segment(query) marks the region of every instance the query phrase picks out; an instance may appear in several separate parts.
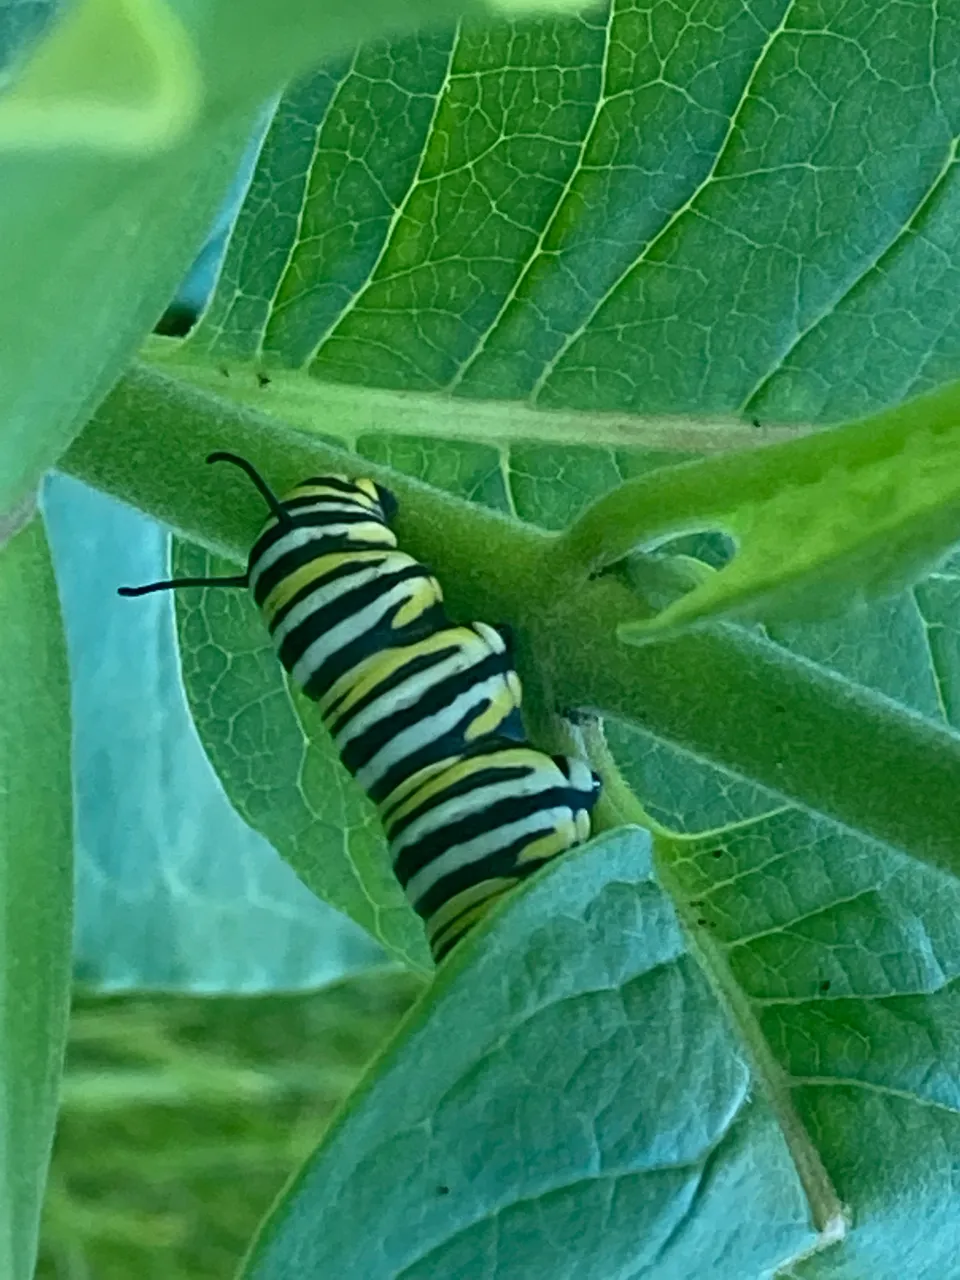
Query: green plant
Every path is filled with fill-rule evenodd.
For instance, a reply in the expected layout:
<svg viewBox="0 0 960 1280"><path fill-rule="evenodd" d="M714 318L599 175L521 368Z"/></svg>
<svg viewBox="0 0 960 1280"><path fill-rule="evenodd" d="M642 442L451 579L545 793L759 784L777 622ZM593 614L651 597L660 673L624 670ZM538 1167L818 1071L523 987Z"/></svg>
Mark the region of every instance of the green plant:
<svg viewBox="0 0 960 1280"><path fill-rule="evenodd" d="M9 423L0 443L5 528L51 464L173 526L182 570L204 572L210 554L241 562L262 515L255 497L201 465L214 448L249 455L278 489L323 469L368 471L398 493L400 540L438 573L453 613L515 627L532 737L552 748L577 735L607 782L598 840L525 888L447 963L266 1223L246 1265L248 1276L371 1275L940 1276L956 1268L958 888L957 563L944 557L960 528L956 370L956 32L940 6L743 5L737 0L629 3L559 16L470 15L462 24L388 33L374 4L318 22L307 5L100 3L79 6L0 108L8 200L0 214L0 270L15 282L0 349ZM249 602L199 595L177 601L184 680L200 735L232 802L312 887L417 970L428 966L422 935L386 869L379 831L303 701L288 694ZM37 847L28 874L44 885L66 859L65 682L44 545L35 522L11 538L0 562L3 682L16 713L2 725L2 875L24 875L25 830ZM37 930L22 911L3 939L4 1073L16 1081L60 1056L69 916L64 898L25 889L18 900L45 905ZM327 55L333 58L279 100L210 306L185 342L142 338L174 287L223 192L262 96ZM11 1275L28 1260L44 1146L4 1148L3 1178L26 1189L6 1227ZM89 62L84 21L114 24L156 76L146 102ZM9 1001L42 926L57 977L24 1020ZM50 1088L23 1105L38 1135L49 1129ZM76 115L91 95L110 110Z"/></svg>

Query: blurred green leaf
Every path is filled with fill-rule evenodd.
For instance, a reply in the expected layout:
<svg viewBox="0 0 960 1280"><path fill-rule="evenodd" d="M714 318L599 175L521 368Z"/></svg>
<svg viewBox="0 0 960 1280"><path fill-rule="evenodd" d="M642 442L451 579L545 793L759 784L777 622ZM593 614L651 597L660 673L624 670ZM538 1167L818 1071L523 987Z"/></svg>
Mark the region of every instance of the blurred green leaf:
<svg viewBox="0 0 960 1280"><path fill-rule="evenodd" d="M382 971L317 993L254 998L188 999L171 996L74 1000L60 1118L45 1211L37 1280L63 1280L64 1276L87 1275L103 1280L232 1280L256 1223L299 1162L310 1152L331 1114L357 1082L364 1067L422 985L409 976Z"/></svg>
<svg viewBox="0 0 960 1280"><path fill-rule="evenodd" d="M85 146L97 151L145 153L176 142L199 111L202 87L192 45L175 12L162 0L76 0L39 48L0 103L0 150L28 151Z"/></svg>
<svg viewBox="0 0 960 1280"><path fill-rule="evenodd" d="M244 1273L253 1278L401 1274L420 1279L458 1275L597 1277L637 1273L671 1278L762 1275L815 1242L806 1203L781 1135L763 1095L750 1092L748 1072L706 983L688 954L668 900L650 878L648 835L633 829L596 842L542 874L457 951L268 1220Z"/></svg>
<svg viewBox="0 0 960 1280"><path fill-rule="evenodd" d="M30 1280L35 1258L37 1229L55 1121L69 1002L72 902L70 732L68 677L56 588L41 520L35 517L11 537L0 553L0 683L4 707L0 720L0 901L3 905L0 944L0 1274L13 1280Z"/></svg>
<svg viewBox="0 0 960 1280"><path fill-rule="evenodd" d="M250 135L257 104L246 103L202 121L180 144L153 158L137 159L73 147L25 146L0 152L0 180L5 194L0 219L0 273L4 281L4 302L0 310L0 378L5 388L6 417L0 445L0 511L33 489L121 369L129 353L156 320L196 252L230 184ZM36 34L11 23L2 33L13 39ZM10 61L14 49L0 49L0 60ZM82 115L69 112L79 129ZM96 79L86 92L98 93Z"/></svg>
<svg viewBox="0 0 960 1280"><path fill-rule="evenodd" d="M346 50L356 39L427 17L454 19L461 7L418 0L398 17L393 9L371 0L363 5L342 3L319 12L309 0L284 0L265 7L256 0L220 0L199 6L185 0L81 0L31 50L0 101L0 185L5 193L0 218L0 276L5 284L0 314L0 382L4 386L6 417L0 448L0 513L32 489L77 432L171 298L225 199L265 100L322 59ZM13 22L0 29L0 37L22 39L25 31ZM19 49L0 49L0 61L9 63Z"/></svg>

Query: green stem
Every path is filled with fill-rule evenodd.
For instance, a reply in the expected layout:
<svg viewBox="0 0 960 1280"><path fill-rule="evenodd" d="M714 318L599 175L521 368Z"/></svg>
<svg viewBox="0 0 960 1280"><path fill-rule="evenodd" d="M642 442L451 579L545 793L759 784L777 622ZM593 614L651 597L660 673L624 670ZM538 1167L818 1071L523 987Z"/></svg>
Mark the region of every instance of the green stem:
<svg viewBox="0 0 960 1280"><path fill-rule="evenodd" d="M900 708L894 703L743 631L719 626L639 648L616 641L617 627L637 612L637 596L611 576L587 582L573 596L565 595L556 576L555 537L459 500L395 473L364 463L362 469L391 485L402 503L397 528L403 546L430 564L442 581L453 616L509 623L519 631L525 651L534 653L555 706L612 714L727 770L753 780L776 794L960 877L960 828L956 820L956 796L960 794L960 737ZM212 449L230 449L252 457L279 488L327 467L357 472L356 457L155 372L136 367L122 380L62 462L67 471L159 518L207 547L242 561L264 515L256 493L239 484L224 497L224 479L201 461Z"/></svg>
<svg viewBox="0 0 960 1280"><path fill-rule="evenodd" d="M635 825L649 829L655 838L674 835L649 814L622 775L609 749L600 718L591 716L584 719L582 726L582 736L585 752L592 766L602 779L603 787L593 818L592 825L595 834L627 825Z"/></svg>

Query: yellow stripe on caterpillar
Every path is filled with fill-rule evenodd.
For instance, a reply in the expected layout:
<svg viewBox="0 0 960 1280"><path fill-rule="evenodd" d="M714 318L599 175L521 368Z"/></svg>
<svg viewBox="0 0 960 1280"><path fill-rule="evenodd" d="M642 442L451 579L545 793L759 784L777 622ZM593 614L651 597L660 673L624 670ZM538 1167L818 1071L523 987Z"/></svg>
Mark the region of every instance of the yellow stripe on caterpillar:
<svg viewBox="0 0 960 1280"><path fill-rule="evenodd" d="M497 900L510 892L520 882L515 878L498 877L489 879L476 884L447 900L429 919L426 926L429 944L435 952L454 938L467 931L472 924L487 914Z"/></svg>
<svg viewBox="0 0 960 1280"><path fill-rule="evenodd" d="M352 481L356 488L369 497L372 503L378 506L380 505L381 495L375 482L369 478L363 477Z"/></svg>
<svg viewBox="0 0 960 1280"><path fill-rule="evenodd" d="M461 757L454 755L425 766L402 782L381 801L378 807L382 822L394 821L396 815L390 812L393 806L399 803L420 785L441 774L449 767L456 764Z"/></svg>
<svg viewBox="0 0 960 1280"><path fill-rule="evenodd" d="M420 580L412 580L409 596L397 612L392 623L394 630L408 625L434 606L442 603L443 597L439 583L435 578L426 576Z"/></svg>
<svg viewBox="0 0 960 1280"><path fill-rule="evenodd" d="M506 720L519 704L508 680L504 679L502 686L483 711L468 726L464 734L465 739L470 742L495 731L502 722Z"/></svg>
<svg viewBox="0 0 960 1280"><path fill-rule="evenodd" d="M371 564L385 558L391 553L387 550L344 550L317 557L285 576L269 594L260 607L268 626L272 623L278 612L303 589L313 583L319 584L330 574L348 563Z"/></svg>
<svg viewBox="0 0 960 1280"><path fill-rule="evenodd" d="M381 818L388 838L397 823L433 798L471 776L486 771L525 768L532 774L543 766L544 756L533 748L518 746L509 750L487 754L479 754L465 758L453 757L444 762L442 769L432 767L419 773L409 780L407 785L394 791L381 805ZM406 799L402 799L400 792L406 792Z"/></svg>
<svg viewBox="0 0 960 1280"><path fill-rule="evenodd" d="M540 837L528 844L517 857L516 861L518 865L549 859L573 847L578 841L577 825L573 820L564 820Z"/></svg>
<svg viewBox="0 0 960 1280"><path fill-rule="evenodd" d="M375 491L372 495L365 489L360 489L360 482L354 482L357 491L347 493L333 486L313 484L304 484L298 485L284 496L283 501L288 502L309 498L320 501L329 500L341 503L353 503L371 512L380 506Z"/></svg>
<svg viewBox="0 0 960 1280"><path fill-rule="evenodd" d="M334 708L337 719L345 714L363 697L416 657L429 655L457 645L463 645L476 641L477 637L468 627L444 629L414 644L388 649L371 655L343 674L317 703L322 716Z"/></svg>

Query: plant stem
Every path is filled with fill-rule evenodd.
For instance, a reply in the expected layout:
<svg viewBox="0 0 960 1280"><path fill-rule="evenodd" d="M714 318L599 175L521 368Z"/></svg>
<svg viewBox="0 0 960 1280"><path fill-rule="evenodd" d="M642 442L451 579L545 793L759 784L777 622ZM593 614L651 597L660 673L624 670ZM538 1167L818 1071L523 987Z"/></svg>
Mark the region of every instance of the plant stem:
<svg viewBox="0 0 960 1280"><path fill-rule="evenodd" d="M728 771L753 780L778 795L960 877L960 828L956 820L956 797L960 792L960 736L907 711L890 700L739 629L719 625L639 648L618 642L617 627L637 613L637 597L626 585L608 576L587 582L567 596L552 564L557 538L364 461L362 470L392 487L401 501L396 530L403 546L432 567L442 581L452 615L513 625L543 671L540 682L558 709L579 708L617 716ZM65 470L160 519L206 547L242 562L264 516L257 494L243 486L230 487L201 461L213 449L231 449L250 457L279 488L325 469L357 472L356 456L157 372L136 366L125 376L63 460Z"/></svg>

